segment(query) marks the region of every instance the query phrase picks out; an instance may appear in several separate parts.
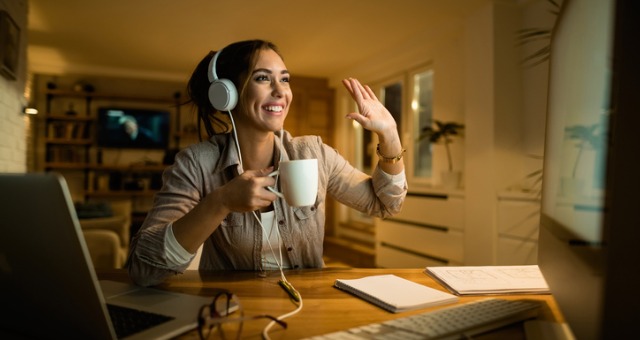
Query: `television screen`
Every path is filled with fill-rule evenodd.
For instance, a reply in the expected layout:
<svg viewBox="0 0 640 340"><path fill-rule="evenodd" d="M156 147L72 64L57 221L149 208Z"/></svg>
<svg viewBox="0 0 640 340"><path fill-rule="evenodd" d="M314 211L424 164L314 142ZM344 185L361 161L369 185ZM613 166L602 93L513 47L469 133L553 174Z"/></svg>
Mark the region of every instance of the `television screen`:
<svg viewBox="0 0 640 340"><path fill-rule="evenodd" d="M167 111L143 109L115 108L99 108L98 113L97 140L97 144L102 147L123 148L156 149L165 149L168 147L169 135L169 127L170 113Z"/></svg>

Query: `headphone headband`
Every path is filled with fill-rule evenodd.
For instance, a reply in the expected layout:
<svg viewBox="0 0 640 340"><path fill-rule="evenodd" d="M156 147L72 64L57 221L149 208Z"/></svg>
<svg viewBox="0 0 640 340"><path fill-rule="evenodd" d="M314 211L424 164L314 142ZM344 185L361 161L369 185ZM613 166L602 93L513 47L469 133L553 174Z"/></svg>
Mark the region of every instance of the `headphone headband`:
<svg viewBox="0 0 640 340"><path fill-rule="evenodd" d="M230 111L236 107L238 96L236 88L232 81L225 79L218 79L217 72L217 61L223 49L220 49L213 57L210 62L208 72L208 79L211 84L210 85L208 93L209 100L214 108L219 111Z"/></svg>
<svg viewBox="0 0 640 340"><path fill-rule="evenodd" d="M216 52L212 59L210 61L208 71L208 76L209 82L213 82L214 80L218 80L218 78L216 70L217 60L223 49L220 49L220 50Z"/></svg>

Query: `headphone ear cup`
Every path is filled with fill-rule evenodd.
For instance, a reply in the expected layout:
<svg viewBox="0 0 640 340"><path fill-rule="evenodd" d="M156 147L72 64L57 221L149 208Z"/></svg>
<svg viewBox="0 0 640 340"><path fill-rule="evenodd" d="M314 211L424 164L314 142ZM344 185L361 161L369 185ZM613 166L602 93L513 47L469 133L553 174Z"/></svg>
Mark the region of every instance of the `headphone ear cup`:
<svg viewBox="0 0 640 340"><path fill-rule="evenodd" d="M234 83L227 79L217 79L212 82L209 88L208 96L211 103L216 110L221 111L229 111L235 108L238 99L238 95Z"/></svg>

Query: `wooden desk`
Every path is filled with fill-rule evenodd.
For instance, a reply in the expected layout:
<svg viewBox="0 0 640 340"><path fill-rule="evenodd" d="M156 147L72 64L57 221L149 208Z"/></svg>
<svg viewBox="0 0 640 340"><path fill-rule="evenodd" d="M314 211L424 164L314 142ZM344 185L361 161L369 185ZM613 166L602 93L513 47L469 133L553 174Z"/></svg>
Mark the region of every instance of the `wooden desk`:
<svg viewBox="0 0 640 340"><path fill-rule="evenodd" d="M393 274L442 291L447 291L420 269L369 269L347 268L326 268L322 269L288 270L284 272L287 278L301 294L304 306L299 313L286 319L289 329L283 330L274 324L269 334L272 339L298 339L337 331L368 324L430 311L451 305L441 306L394 314L388 312L354 296L333 287L335 279L352 279L370 275ZM278 316L293 311L296 307L290 300L287 294L277 283L280 276L278 271L273 271L266 277L260 277L257 272L205 272L192 271L173 277L158 287L167 290L207 296L213 295L214 288L226 288L239 296L246 315L267 314ZM546 303L539 319L562 322L562 317L551 295L506 295L497 297L509 299L531 299L540 300ZM262 330L269 320L262 319L245 322L241 338L260 339ZM110 271L98 271L99 278L125 282L130 282L125 270L112 270ZM502 331L494 337L488 336L484 338L504 338L507 333L510 339L524 338L521 325L516 325ZM198 339L198 332L194 331L182 336L186 339ZM484 297L460 297L460 304Z"/></svg>

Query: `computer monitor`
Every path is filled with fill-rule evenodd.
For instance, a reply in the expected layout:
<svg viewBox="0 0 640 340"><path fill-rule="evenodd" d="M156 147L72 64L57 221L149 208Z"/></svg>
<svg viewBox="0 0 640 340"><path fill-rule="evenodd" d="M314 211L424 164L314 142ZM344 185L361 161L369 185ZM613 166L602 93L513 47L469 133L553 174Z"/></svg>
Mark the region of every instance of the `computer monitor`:
<svg viewBox="0 0 640 340"><path fill-rule="evenodd" d="M640 80L637 36L640 31L639 0L564 0L551 40L548 101L538 262L562 313L577 339L618 339L635 333L639 322L640 254L640 165Z"/></svg>

